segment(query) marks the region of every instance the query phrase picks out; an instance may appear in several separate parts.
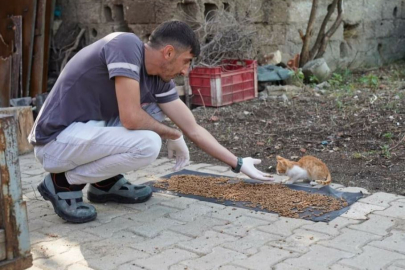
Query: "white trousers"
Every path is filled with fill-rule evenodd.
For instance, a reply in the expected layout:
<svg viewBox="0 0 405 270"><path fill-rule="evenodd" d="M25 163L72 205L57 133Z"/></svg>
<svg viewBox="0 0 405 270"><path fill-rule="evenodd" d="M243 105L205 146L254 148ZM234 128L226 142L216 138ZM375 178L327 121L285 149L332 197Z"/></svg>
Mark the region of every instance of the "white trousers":
<svg viewBox="0 0 405 270"><path fill-rule="evenodd" d="M86 123L75 122L70 125L58 135L56 139L43 146L36 146L34 149L35 157L43 166L46 171L53 173L57 173L66 172L66 176L69 183L73 185L89 183L95 183L107 179L116 175L138 169L152 163L157 157L160 151L162 142L160 137L156 132L145 130L129 130L122 126L118 118L112 120L107 123L103 121L90 121ZM164 116L159 107L155 104L149 104L143 108L147 113L159 121L163 120Z"/></svg>

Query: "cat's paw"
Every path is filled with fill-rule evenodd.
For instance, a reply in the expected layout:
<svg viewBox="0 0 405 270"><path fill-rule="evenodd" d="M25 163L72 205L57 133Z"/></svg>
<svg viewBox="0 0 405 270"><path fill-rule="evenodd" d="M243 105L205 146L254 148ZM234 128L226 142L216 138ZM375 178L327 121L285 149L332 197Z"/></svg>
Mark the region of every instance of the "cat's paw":
<svg viewBox="0 0 405 270"><path fill-rule="evenodd" d="M282 178L280 182L284 184L290 181L292 179L288 178L283 178L283 180Z"/></svg>
<svg viewBox="0 0 405 270"><path fill-rule="evenodd" d="M282 183L285 184L294 184L295 181L290 178L286 178L288 179L284 179Z"/></svg>
<svg viewBox="0 0 405 270"><path fill-rule="evenodd" d="M315 186L319 184L315 181L311 181L310 184L311 186Z"/></svg>

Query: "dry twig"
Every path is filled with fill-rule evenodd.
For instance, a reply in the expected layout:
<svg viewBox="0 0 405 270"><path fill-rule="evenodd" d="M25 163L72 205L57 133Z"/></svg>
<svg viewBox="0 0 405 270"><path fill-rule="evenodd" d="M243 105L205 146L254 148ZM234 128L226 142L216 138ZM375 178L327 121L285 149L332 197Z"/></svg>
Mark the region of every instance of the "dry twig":
<svg viewBox="0 0 405 270"><path fill-rule="evenodd" d="M63 61L61 65L61 70L63 70L63 69L67 63L67 62L72 51L74 51L79 45L79 43L82 37L85 32L85 29L81 29L81 30L76 39L73 45L73 46L68 49L67 50Z"/></svg>
<svg viewBox="0 0 405 270"><path fill-rule="evenodd" d="M199 87L197 90L200 96L201 100L203 104L204 111L207 118L208 120L208 115L204 100L204 99L201 93Z"/></svg>
<svg viewBox="0 0 405 270"><path fill-rule="evenodd" d="M258 47L264 44L269 44L269 38L260 36L254 26L254 20L252 16L242 18L238 18L233 14L224 10L214 10L207 13L203 22L186 14L182 15L183 19L193 26L200 40L201 54L196 65L209 67L222 65L223 60L228 59L257 59Z"/></svg>
<svg viewBox="0 0 405 270"><path fill-rule="evenodd" d="M392 146L394 147L389 148L389 151L391 151L395 149L399 146L400 146L402 142L405 143L405 136L400 140L399 141L396 145Z"/></svg>

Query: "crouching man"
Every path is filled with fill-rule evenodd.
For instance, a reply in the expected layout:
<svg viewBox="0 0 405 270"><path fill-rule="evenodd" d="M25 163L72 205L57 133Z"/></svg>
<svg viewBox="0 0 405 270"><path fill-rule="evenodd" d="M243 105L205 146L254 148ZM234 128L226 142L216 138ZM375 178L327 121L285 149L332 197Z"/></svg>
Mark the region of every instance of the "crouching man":
<svg viewBox="0 0 405 270"><path fill-rule="evenodd" d="M147 43L143 44L137 36L131 33L113 33L79 51L68 63L60 75L39 114L29 137L29 141L35 146L34 150L36 158L49 173L37 188L44 198L52 202L55 212L66 221L77 223L89 222L97 217L96 209L91 205L83 202L82 190L86 184L90 184L87 196L91 202L100 203L111 201L123 203L139 203L148 200L152 194L150 186L130 184L121 174L149 165L156 159L161 149L162 139L167 139L169 157L176 157L175 171L184 168L189 162L189 150L183 138L183 134L205 152L234 168L235 173L241 171L253 179L272 180L253 166L261 161L250 158L238 158L218 143L209 132L197 124L191 112L179 98L172 79L179 75L187 75L192 59L200 54L199 42L191 28L185 23L178 21L170 21L162 24L155 29ZM171 119L180 130L169 127L161 123L165 115Z"/></svg>

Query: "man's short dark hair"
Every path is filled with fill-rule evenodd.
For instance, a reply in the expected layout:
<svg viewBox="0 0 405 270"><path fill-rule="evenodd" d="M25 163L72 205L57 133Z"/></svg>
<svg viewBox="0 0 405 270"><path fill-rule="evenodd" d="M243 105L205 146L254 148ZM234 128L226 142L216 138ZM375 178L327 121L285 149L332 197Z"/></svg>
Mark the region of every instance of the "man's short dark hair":
<svg viewBox="0 0 405 270"><path fill-rule="evenodd" d="M185 22L179 21L168 21L161 24L154 30L149 38L149 43L153 49L154 48L158 49L167 45L171 45L175 47L175 49L180 49L184 50L187 49L191 49L191 53L194 57L198 57L200 53L200 46L199 41L196 35L192 29Z"/></svg>

